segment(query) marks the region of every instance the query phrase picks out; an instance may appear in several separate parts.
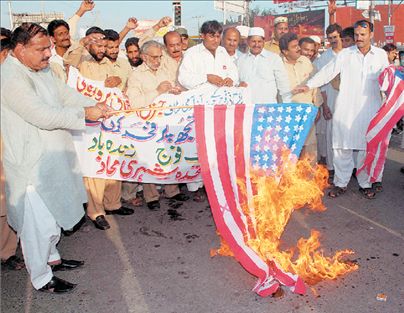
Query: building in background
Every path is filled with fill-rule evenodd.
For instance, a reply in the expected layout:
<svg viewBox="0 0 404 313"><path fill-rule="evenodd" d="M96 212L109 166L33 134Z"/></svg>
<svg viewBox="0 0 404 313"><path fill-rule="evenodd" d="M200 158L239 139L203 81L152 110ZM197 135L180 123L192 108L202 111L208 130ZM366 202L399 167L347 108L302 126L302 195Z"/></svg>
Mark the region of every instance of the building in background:
<svg viewBox="0 0 404 313"><path fill-rule="evenodd" d="M42 12L40 13L11 13L12 25L12 30L13 30L21 25L21 24L26 22L31 23L35 23L39 24L45 28L46 29L48 25L52 20L57 19L64 19L64 14L59 12L46 13Z"/></svg>
<svg viewBox="0 0 404 313"><path fill-rule="evenodd" d="M258 16L254 17L254 27L262 27L265 31L265 41L269 41L272 37L272 33L274 28L274 19L278 16L284 16L288 18L289 29L300 37L304 37L314 35L316 35L323 39L324 35L325 23L325 9L320 10L306 11L294 13L287 13L278 15Z"/></svg>

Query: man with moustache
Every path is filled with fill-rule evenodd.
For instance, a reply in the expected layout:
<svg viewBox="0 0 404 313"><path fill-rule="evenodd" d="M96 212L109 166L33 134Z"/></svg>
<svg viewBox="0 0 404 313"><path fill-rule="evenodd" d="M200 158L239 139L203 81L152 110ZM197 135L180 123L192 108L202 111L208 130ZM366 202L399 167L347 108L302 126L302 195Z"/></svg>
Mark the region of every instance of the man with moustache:
<svg viewBox="0 0 404 313"><path fill-rule="evenodd" d="M162 60L164 47L158 42L152 40L146 42L141 48L141 56L143 60L142 64L133 70L128 82L128 89L127 93L133 107L138 108L146 107L152 104L154 99L158 96L164 93L169 93L178 94L182 91L181 87L176 85L176 73L172 71L168 71L166 67L162 67ZM159 200L160 196L155 184L149 184L143 183L143 194L147 205L150 210L156 210L160 208L160 204ZM186 195L180 192L178 185L174 184L166 184L164 190L167 198L182 202L188 199ZM181 46L179 45L171 50L175 51L178 47L181 51Z"/></svg>
<svg viewBox="0 0 404 313"><path fill-rule="evenodd" d="M87 12L91 11L95 5L93 1L87 0L83 0L77 12L66 22L63 20L54 20L49 23L47 30L53 44L54 44L54 48L52 50L52 56L50 60L50 66L55 75L64 81L67 81L67 74L65 66L63 62L63 56L71 45L71 36L75 34L78 22L81 17Z"/></svg>
<svg viewBox="0 0 404 313"><path fill-rule="evenodd" d="M306 83L310 76L311 77L315 70L310 60L305 56L301 54L301 50L298 39L296 34L290 32L281 36L279 43L282 54L282 59L287 72L291 89ZM297 103L309 103L319 107L322 103L321 93L317 87L306 92L293 95L292 102ZM301 158L308 157L312 159L314 165L317 160L317 149L315 131L315 127L313 126L310 131L309 135L307 137L300 155ZM313 51L314 53L314 40L313 42Z"/></svg>
<svg viewBox="0 0 404 313"><path fill-rule="evenodd" d="M243 25L238 25L240 26L236 26L236 28L239 32L240 34L240 38L238 50L242 53L247 53L248 49L248 45L247 40L250 27Z"/></svg>
<svg viewBox="0 0 404 313"><path fill-rule="evenodd" d="M287 17L279 16L274 19L274 27L273 36L271 40L271 41L265 43L265 44L264 48L269 51L275 53L279 55L281 54L281 51L279 47L279 40L282 36L282 35L287 33L289 32L288 19Z"/></svg>
<svg viewBox="0 0 404 313"><path fill-rule="evenodd" d="M306 86L295 88L294 92L305 92L310 89L319 87L331 81L336 75L340 74L341 78L340 90L336 102L333 117L333 145L335 174L334 179L334 187L328 194L331 198L335 198L345 193L354 167L354 151L357 150L357 164L360 169L366 156L366 132L370 121L374 116L381 105L380 89L377 78L381 72L389 65L387 56L384 50L371 45L371 40L373 36L373 24L366 20L359 20L354 25L354 32L356 45L342 50L331 62L326 65L312 78L308 82ZM356 176L360 187L359 191L361 195L367 199L374 199L376 194L371 185L366 171L362 171Z"/></svg>
<svg viewBox="0 0 404 313"><path fill-rule="evenodd" d="M131 37L126 40L125 45L126 52L128 60L132 68L133 69L137 67L142 64L143 61L140 57L140 55L139 38L135 37Z"/></svg>
<svg viewBox="0 0 404 313"><path fill-rule="evenodd" d="M1 85L1 131L4 147L3 161L6 183L6 198L8 210L8 220L20 238L26 266L35 289L56 294L71 291L76 285L53 276L53 271L74 269L84 265L83 261L65 260L60 257L56 247L60 237L61 228L70 229L84 216L83 204L87 199L78 162L71 135L69 130L85 130L85 119L95 120L108 116L107 108L83 96L52 75L48 65L51 54L51 44L46 30L36 23L24 23L14 31L11 40L11 53L2 66Z"/></svg>
<svg viewBox="0 0 404 313"><path fill-rule="evenodd" d="M175 31L170 31L165 34L163 38L164 44L166 49L163 50L162 64L160 65L164 68L172 75L177 79L179 66L183 57L183 54L181 36Z"/></svg>
<svg viewBox="0 0 404 313"><path fill-rule="evenodd" d="M354 28L352 27L348 27L344 29L343 29L341 33L342 49L347 48L352 46L355 45L354 32ZM336 90L339 91L340 81L340 75L338 75L330 82L332 87Z"/></svg>
<svg viewBox="0 0 404 313"><path fill-rule="evenodd" d="M106 57L110 63L112 69L111 74L116 76L120 78L121 82L118 86L118 88L125 92L127 85L127 81L132 71L132 69L126 57L125 58L119 57L119 52L120 38L119 34L115 31L111 29L107 29L103 32L105 32L107 43L105 54L105 58Z"/></svg>
<svg viewBox="0 0 404 313"><path fill-rule="evenodd" d="M311 38L315 43L315 53L313 57L314 60L320 57L319 50L322 44L321 41L320 37L316 35L312 35L308 38Z"/></svg>
<svg viewBox="0 0 404 313"><path fill-rule="evenodd" d="M224 30L223 35L222 44L233 61L235 63L241 53L239 52L238 48L240 40L240 33L235 27L231 27Z"/></svg>
<svg viewBox="0 0 404 313"><path fill-rule="evenodd" d="M66 53L64 57L64 63L77 67L81 74L85 77L92 80L103 81L105 86L112 88L116 87L125 88L123 81L127 78L118 76L122 73L119 63L112 64L111 60L117 59L117 49L116 42L120 38L116 39L116 34L111 35L111 32L106 32L98 27L92 27L86 31L86 37L82 38L79 44L72 45ZM84 181L87 191L88 196L87 215L94 224L97 229L106 230L110 228L110 226L104 215L118 214L119 215L129 215L134 213L133 209L123 207L121 201L121 190L122 182L117 180L97 178L84 177ZM108 43L110 43L109 50L109 58L105 56L108 48Z"/></svg>
<svg viewBox="0 0 404 313"><path fill-rule="evenodd" d="M317 131L318 153L321 163L326 163L329 174L329 182L332 183L334 174L332 142L332 117L334 110L336 99L338 94L338 90L334 88L330 82L321 87L321 94L323 99L323 103L321 107L322 111L322 115L317 124ZM341 33L342 29L340 25L336 24L332 24L327 27L326 32L327 38L331 46L331 47L324 52L319 58L314 61L314 65L315 65L318 71L334 59L342 49Z"/></svg>
<svg viewBox="0 0 404 313"><path fill-rule="evenodd" d="M299 41L300 52L302 56L306 56L312 62L315 60L316 56L316 44L314 40L312 38L308 37L302 37Z"/></svg>
<svg viewBox="0 0 404 313"><path fill-rule="evenodd" d="M252 99L253 103L277 103L277 97L278 91L284 102L291 102L291 98L290 87L287 73L283 64L281 57L277 54L264 50L264 42L265 34L263 29L259 27L252 27L249 32L248 41L249 49L248 53L241 55L237 62L240 80L240 86L244 86L248 85L251 89L252 93Z"/></svg>

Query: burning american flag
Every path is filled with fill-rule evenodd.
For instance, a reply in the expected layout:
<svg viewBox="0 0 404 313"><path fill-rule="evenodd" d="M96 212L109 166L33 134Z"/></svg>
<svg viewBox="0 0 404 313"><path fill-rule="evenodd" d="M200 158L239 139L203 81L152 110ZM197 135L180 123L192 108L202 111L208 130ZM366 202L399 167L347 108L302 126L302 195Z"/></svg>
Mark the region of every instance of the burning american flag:
<svg viewBox="0 0 404 313"><path fill-rule="evenodd" d="M316 210L325 210L321 202L322 190L325 186L326 176L324 168L313 169L308 161L296 161L299 155L317 113L317 108L308 104L278 104L196 105L194 110L198 155L202 170L202 174L217 229L223 240L219 254L232 255L239 261L246 270L259 279L253 290L261 296L267 296L276 292L281 285L287 286L295 293L304 294L306 289L303 280L313 283L325 278L332 278L356 268L356 265L349 265L338 260L351 251L341 251L332 258L327 258L315 251L319 245L317 232L312 231L312 235L308 240L300 239L297 245L300 252L299 258L295 258L293 251L280 251L279 246L281 236L293 210L307 205ZM321 266L315 264L320 260Z"/></svg>

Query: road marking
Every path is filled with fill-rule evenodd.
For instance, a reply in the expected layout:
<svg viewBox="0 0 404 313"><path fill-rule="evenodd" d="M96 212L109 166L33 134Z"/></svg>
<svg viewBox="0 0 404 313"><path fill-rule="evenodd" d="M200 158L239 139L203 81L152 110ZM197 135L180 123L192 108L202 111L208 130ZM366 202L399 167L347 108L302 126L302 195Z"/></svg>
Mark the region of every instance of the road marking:
<svg viewBox="0 0 404 313"><path fill-rule="evenodd" d="M366 217L352 210L340 205L337 205L341 208L358 217L376 226L385 230L391 234L403 240L404 240L404 236L400 233L389 228Z"/></svg>

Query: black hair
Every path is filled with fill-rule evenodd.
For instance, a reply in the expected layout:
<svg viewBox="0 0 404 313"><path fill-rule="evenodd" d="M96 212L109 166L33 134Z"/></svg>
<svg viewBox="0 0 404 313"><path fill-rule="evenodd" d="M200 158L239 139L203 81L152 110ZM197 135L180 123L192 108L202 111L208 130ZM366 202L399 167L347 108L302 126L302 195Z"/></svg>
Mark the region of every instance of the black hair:
<svg viewBox="0 0 404 313"><path fill-rule="evenodd" d="M397 50L397 46L391 43L389 43L385 45L381 48L387 52L390 52L394 50Z"/></svg>
<svg viewBox="0 0 404 313"><path fill-rule="evenodd" d="M339 24L335 23L333 24L331 24L327 27L326 32L327 35L332 33L336 31L341 35L342 29L342 28Z"/></svg>
<svg viewBox="0 0 404 313"><path fill-rule="evenodd" d="M298 40L298 38L296 34L291 32L287 33L285 33L279 40L279 46L281 51L288 50L288 46L290 42L294 40Z"/></svg>
<svg viewBox="0 0 404 313"><path fill-rule="evenodd" d="M223 29L222 25L217 21L215 20L211 20L213 21L207 21L202 24L200 31L201 34L211 34L213 35L217 33L222 33Z"/></svg>
<svg viewBox="0 0 404 313"><path fill-rule="evenodd" d="M4 38L0 40L0 52L7 49L10 49L11 45L11 41L10 38Z"/></svg>
<svg viewBox="0 0 404 313"><path fill-rule="evenodd" d="M96 26L94 26L90 28L86 31L85 35L88 36L88 35L96 33L97 34L101 34L105 36L106 36L105 31L100 28Z"/></svg>
<svg viewBox="0 0 404 313"><path fill-rule="evenodd" d="M0 35L6 37L7 39L11 39L12 33L10 30L2 27L1 26Z"/></svg>
<svg viewBox="0 0 404 313"><path fill-rule="evenodd" d="M299 41L299 46L302 46L303 43L316 44L316 43L312 38L308 37L302 37Z"/></svg>
<svg viewBox="0 0 404 313"><path fill-rule="evenodd" d="M61 26L63 26L67 28L70 32L70 28L67 22L63 20L59 19L55 19L50 22L47 28L48 34L53 37L55 29Z"/></svg>
<svg viewBox="0 0 404 313"><path fill-rule="evenodd" d="M138 48L139 49L140 49L139 44L139 38L135 37L132 37L128 38L125 42L125 48L128 49L128 47L132 46L133 45L137 46Z"/></svg>
<svg viewBox="0 0 404 313"><path fill-rule="evenodd" d="M48 35L47 30L40 25L35 23L22 23L21 26L17 27L12 34L11 39L11 47L9 48L13 49L18 45L16 44L21 44L25 46L32 38L38 34L42 34L46 36Z"/></svg>
<svg viewBox="0 0 404 313"><path fill-rule="evenodd" d="M351 37L354 41L354 28L352 27L348 27L344 29L343 29L340 36L342 37L340 38Z"/></svg>
<svg viewBox="0 0 404 313"><path fill-rule="evenodd" d="M109 29L105 29L104 32L107 40L111 41L115 41L119 40L119 35L115 30Z"/></svg>
<svg viewBox="0 0 404 313"><path fill-rule="evenodd" d="M373 32L374 31L374 27L373 23L372 23L367 20L363 19L364 20L360 20L356 22L355 23L353 27L354 27L354 29L358 27L358 26L365 27L366 29L367 25L370 29L370 32Z"/></svg>

